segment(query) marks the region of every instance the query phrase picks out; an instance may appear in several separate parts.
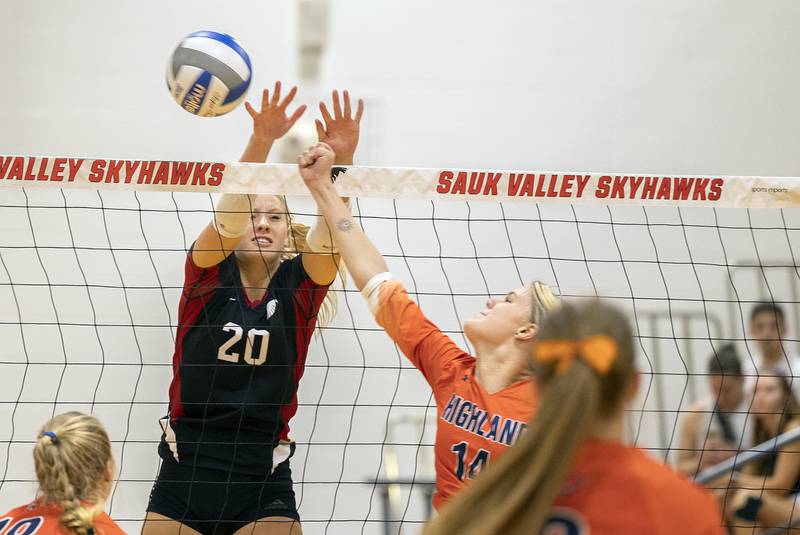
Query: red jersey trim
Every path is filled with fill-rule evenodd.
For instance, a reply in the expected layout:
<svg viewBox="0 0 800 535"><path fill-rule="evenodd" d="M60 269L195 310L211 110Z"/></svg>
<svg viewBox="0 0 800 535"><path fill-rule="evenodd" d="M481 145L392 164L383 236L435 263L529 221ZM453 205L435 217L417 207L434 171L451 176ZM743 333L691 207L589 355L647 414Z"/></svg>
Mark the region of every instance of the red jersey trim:
<svg viewBox="0 0 800 535"><path fill-rule="evenodd" d="M290 427L289 422L297 411L298 401L297 393L299 382L303 375L310 342L316 323L317 313L327 292L327 287L319 285L309 278L305 278L296 289L293 296L293 302L296 325L295 334L296 360L293 372L295 384L295 391L291 402L281 408L281 418L283 422L283 426L279 434L279 440L284 441L289 440Z"/></svg>
<svg viewBox="0 0 800 535"><path fill-rule="evenodd" d="M205 288L212 287L216 290L219 285L219 278L220 268L219 264L206 268L200 268L194 265L191 250L187 255L185 271L184 285L179 308L179 323L176 335L175 351L173 357L173 379L169 388L169 410L170 420L174 423L186 414L181 398L181 385L180 366L183 359L183 341L188 332L195 324L206 303L211 299L216 291L207 291L197 296L198 284L210 271L210 279Z"/></svg>

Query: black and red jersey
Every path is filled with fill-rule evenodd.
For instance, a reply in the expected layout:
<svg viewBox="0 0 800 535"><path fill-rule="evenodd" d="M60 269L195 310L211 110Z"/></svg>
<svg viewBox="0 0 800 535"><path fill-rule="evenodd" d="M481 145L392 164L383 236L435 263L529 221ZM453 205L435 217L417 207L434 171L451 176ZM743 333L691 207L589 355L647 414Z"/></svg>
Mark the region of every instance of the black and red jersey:
<svg viewBox="0 0 800 535"><path fill-rule="evenodd" d="M303 268L301 255L281 263L271 279L264 297L256 302L249 301L244 291L237 262L233 253L218 265L203 269L194 265L190 251L186 261L184 287L180 302L175 352L173 358L173 378L170 388L169 419L162 422L164 428L159 453L164 458L173 457L182 463L191 463L198 467L248 474L269 473L273 465L273 452L279 444L289 441L289 422L297 408L297 387L303 373L308 347L315 327L316 317L328 288L314 283ZM288 457L288 447L284 446L274 454L276 463Z"/></svg>

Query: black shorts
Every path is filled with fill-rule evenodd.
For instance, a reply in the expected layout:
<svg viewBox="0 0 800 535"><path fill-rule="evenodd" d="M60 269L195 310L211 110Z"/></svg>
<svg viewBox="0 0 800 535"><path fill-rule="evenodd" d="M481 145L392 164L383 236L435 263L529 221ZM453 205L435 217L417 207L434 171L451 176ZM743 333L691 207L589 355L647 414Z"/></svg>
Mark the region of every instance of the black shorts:
<svg viewBox="0 0 800 535"><path fill-rule="evenodd" d="M275 471L267 477L254 477L192 467L191 463L181 464L169 459L163 459L160 471L151 492L147 511L159 514L177 521L205 535L229 535L248 524L269 517L286 517L299 521L288 459L276 467Z"/></svg>

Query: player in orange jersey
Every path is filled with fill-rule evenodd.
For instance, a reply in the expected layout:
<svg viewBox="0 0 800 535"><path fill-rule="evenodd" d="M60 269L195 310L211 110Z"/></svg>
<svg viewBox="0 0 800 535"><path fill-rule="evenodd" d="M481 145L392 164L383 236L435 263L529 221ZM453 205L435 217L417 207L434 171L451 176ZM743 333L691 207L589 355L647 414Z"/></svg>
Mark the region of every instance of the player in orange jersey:
<svg viewBox="0 0 800 535"><path fill-rule="evenodd" d="M432 505L437 508L479 472L484 465L500 455L521 435L535 408L535 395L527 371L527 362L539 324L547 311L558 304L546 284L538 282L510 291L504 300L488 300L485 309L464 323L464 332L476 350L475 356L466 353L424 316L417 304L410 299L401 283L391 278L385 260L356 224L331 183L330 173L334 155L331 148L321 142L300 157L301 174L333 233L332 237L355 283L365 296L377 321L427 379L436 399L438 421L435 447L436 487Z"/></svg>
<svg viewBox="0 0 800 535"><path fill-rule="evenodd" d="M621 312L597 300L577 305L565 304L548 315L541 326L534 353L535 371L542 398L528 432L504 457L446 507L423 533L427 535L551 534L594 535L642 534L659 535L723 535L721 512L713 496L639 449L623 445L625 406L636 394L638 382L634 367L633 339L628 321Z"/></svg>
<svg viewBox="0 0 800 535"><path fill-rule="evenodd" d="M95 417L76 412L67 412L51 419L41 429L33 453L41 497L29 504L14 509L0 517L0 533L11 534L64 535L68 534L85 535L124 535L124 533L102 509L113 482L114 465L109 438L104 427Z"/></svg>

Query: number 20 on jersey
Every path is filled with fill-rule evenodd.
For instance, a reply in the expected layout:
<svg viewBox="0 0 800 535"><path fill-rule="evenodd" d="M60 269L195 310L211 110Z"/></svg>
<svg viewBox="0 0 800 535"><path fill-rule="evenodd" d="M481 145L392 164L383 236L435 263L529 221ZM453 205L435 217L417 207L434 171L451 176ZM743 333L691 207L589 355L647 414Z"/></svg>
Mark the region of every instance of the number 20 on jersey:
<svg viewBox="0 0 800 535"><path fill-rule="evenodd" d="M245 363L252 365L261 365L266 361L269 342L269 331L252 328L246 332L247 338L243 358ZM231 348L244 337L244 331L242 327L229 321L222 330L233 334L228 340L219 347L217 358L228 362L238 363L242 355ZM257 348L257 355L253 356L254 348Z"/></svg>

